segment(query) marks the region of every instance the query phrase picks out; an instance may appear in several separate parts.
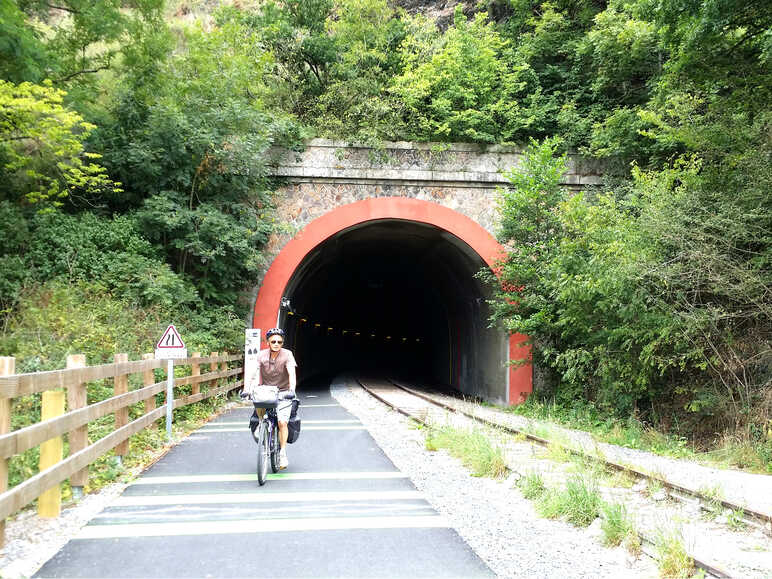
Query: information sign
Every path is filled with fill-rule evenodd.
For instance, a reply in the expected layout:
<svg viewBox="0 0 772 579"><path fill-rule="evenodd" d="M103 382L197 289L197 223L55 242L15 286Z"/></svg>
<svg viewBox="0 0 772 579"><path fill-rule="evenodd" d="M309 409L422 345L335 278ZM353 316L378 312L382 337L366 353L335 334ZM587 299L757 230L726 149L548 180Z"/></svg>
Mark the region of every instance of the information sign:
<svg viewBox="0 0 772 579"><path fill-rule="evenodd" d="M256 385L252 382L256 376L257 360L261 342L261 330L258 328L254 329L245 329L245 350L244 381L245 387L249 390Z"/></svg>

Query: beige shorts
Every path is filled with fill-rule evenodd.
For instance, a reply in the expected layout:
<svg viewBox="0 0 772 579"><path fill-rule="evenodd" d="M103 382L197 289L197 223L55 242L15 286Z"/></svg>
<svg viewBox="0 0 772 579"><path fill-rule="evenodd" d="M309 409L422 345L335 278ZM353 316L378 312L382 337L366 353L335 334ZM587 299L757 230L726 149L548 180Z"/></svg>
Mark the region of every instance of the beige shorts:
<svg viewBox="0 0 772 579"><path fill-rule="evenodd" d="M280 400L276 408L278 421L281 422L288 422L291 414L292 406L292 400ZM259 417L262 418L266 410L263 408L256 408L256 412Z"/></svg>
<svg viewBox="0 0 772 579"><path fill-rule="evenodd" d="M292 400L280 400L276 408L277 412L278 421L281 422L287 423L290 417L292 406Z"/></svg>

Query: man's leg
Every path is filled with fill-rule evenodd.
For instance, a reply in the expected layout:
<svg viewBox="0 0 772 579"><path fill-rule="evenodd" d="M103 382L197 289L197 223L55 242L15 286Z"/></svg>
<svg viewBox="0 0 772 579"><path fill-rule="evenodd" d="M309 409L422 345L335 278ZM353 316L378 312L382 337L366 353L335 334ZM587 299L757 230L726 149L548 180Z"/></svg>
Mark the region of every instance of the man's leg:
<svg viewBox="0 0 772 579"><path fill-rule="evenodd" d="M278 423L279 431L280 453L280 468L283 469L288 466L288 460L286 454L286 448L288 437L288 423L279 421Z"/></svg>
<svg viewBox="0 0 772 579"><path fill-rule="evenodd" d="M288 422L278 422L279 432L279 438L281 450L285 451L288 438Z"/></svg>

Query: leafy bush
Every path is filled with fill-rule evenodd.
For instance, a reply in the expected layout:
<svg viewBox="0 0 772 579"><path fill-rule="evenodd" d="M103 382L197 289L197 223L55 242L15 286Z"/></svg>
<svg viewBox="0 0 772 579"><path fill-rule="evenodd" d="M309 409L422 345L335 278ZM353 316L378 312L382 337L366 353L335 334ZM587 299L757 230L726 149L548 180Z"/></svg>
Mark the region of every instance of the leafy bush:
<svg viewBox="0 0 772 579"><path fill-rule="evenodd" d="M673 413L691 412L706 431L726 426L743 427L749 435L769 418L769 367L766 363L770 316L764 295L766 250L757 235L771 217L757 188L746 182L732 200L719 195L711 171L701 171L699 161L685 158L660 171L633 171L632 188L617 196L613 191L570 195L559 186L563 163L554 140L530 146L520 167L506 175L511 185L501 193L501 238L509 253L499 267L499 280L487 274L499 293L493 304L495 317L510 331L529 335L535 345L535 362L553 371L559 380L554 397L567 408L584 398L619 415L634 415L643 408L649 421L658 418L655 404L681 406ZM719 230L738 247L748 247L747 253L731 251L715 235ZM748 160L747 171L766 175L766 170ZM694 269L701 262L707 269Z"/></svg>

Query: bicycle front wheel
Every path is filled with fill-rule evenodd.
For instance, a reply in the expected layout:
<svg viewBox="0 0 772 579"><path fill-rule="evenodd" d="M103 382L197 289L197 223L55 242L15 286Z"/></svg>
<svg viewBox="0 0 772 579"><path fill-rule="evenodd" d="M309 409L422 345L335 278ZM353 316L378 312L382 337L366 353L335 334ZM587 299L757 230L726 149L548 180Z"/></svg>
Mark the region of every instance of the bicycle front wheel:
<svg viewBox="0 0 772 579"><path fill-rule="evenodd" d="M270 460L272 472L275 473L279 471L279 463L280 461L279 456L280 452L279 433L278 426L275 422L271 438Z"/></svg>
<svg viewBox="0 0 772 579"><path fill-rule="evenodd" d="M268 464L270 451L269 446L269 435L268 424L266 420L262 420L258 426L258 443L257 466L257 474L258 482L260 486L264 485L267 479Z"/></svg>

